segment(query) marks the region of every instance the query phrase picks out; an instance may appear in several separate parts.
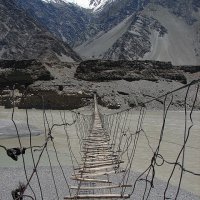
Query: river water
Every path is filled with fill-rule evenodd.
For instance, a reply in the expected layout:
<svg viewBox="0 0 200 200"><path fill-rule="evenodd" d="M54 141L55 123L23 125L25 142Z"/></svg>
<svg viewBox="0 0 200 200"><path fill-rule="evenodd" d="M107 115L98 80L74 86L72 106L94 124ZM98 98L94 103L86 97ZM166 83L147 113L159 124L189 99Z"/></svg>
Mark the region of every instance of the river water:
<svg viewBox="0 0 200 200"><path fill-rule="evenodd" d="M162 145L160 147L160 153L167 161L174 162L182 146L184 137L184 112L180 111L170 111L167 116L165 131L163 137ZM191 130L190 137L186 145L185 158L185 163L184 167L188 170L198 173L200 173L200 111L194 111L193 116L192 115L194 124ZM17 147L20 145L14 128L10 128L11 124L12 109L5 109L0 106L0 145L4 145L8 148ZM162 125L162 111L147 111L144 121L143 127L149 140L149 143L153 150L155 150L159 141L160 132ZM152 153L150 149L145 135L141 135L139 139L135 156L132 167L133 171L142 172L149 166L152 157ZM42 110L30 109L32 110L28 110L29 122L32 132L38 136L32 136L32 145L42 145L45 139L43 118L44 116ZM55 127L52 133L60 161L62 165L72 165L70 154L68 148L66 134L63 127ZM200 177L185 173L184 174L181 187L195 194L200 195ZM70 138L70 142L72 149L78 160L80 160L80 149L78 139L76 135L75 125L67 128L67 132ZM18 162L11 160L13 159L8 158L4 150L0 147L0 167L17 167L22 166L22 159L20 156ZM22 109L15 109L14 115L14 119L17 123L17 126L22 127L19 131L29 134L28 130L21 131L26 124L26 112ZM160 167L156 167L156 177L166 182L173 167L166 164L165 164ZM55 111L46 111L46 115L48 119L49 126L55 123L61 123L61 116L64 116L64 111ZM48 147L51 157L52 165L58 165L53 147L51 143L49 143ZM178 179L180 175L180 168L177 167L170 183L174 185L178 185ZM30 150L25 153L26 166L32 166ZM21 140L22 146L27 147L30 145L30 137L22 137ZM40 162L39 166L48 166L48 160L45 152ZM65 117L69 123L73 122L72 113L67 111L65 113ZM137 123L138 111L135 111L130 118L135 119L135 124ZM14 137L12 134L6 139L4 133L10 132L14 131ZM188 126L191 124L188 118ZM36 158L39 154L38 151ZM25 124L22 126L19 124ZM43 133L40 135L37 133Z"/></svg>

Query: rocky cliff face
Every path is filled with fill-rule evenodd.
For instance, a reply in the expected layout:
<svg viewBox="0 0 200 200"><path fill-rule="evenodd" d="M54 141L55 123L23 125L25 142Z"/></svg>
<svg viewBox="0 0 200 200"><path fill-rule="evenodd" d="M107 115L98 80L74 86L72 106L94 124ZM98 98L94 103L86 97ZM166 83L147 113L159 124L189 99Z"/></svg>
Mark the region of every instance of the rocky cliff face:
<svg viewBox="0 0 200 200"><path fill-rule="evenodd" d="M13 0L5 1L7 0L0 0L0 13L1 11L0 20L0 59L14 59L18 60L25 59L29 59L50 60L48 61L55 60L67 61L71 62L80 60L80 57L65 43L55 38L52 34L47 31L42 27L28 15L26 11L18 8Z"/></svg>
<svg viewBox="0 0 200 200"><path fill-rule="evenodd" d="M125 34L122 35L113 45L113 46L106 51L103 57L104 59L121 60L134 60L140 58L144 58L145 54L151 51L151 32L156 32L158 36L158 38L162 38L166 33L167 35L167 30L164 26L163 27L159 21L153 18L149 17L145 15L136 15L135 14L134 19Z"/></svg>

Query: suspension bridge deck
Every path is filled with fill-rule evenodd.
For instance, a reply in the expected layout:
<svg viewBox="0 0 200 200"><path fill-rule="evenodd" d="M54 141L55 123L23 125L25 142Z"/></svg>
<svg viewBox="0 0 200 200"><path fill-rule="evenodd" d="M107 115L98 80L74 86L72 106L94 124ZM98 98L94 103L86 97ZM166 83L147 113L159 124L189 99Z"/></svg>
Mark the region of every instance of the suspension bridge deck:
<svg viewBox="0 0 200 200"><path fill-rule="evenodd" d="M75 194L72 196L68 196L63 199L128 199L130 196L122 193L118 194L112 193L112 189L120 188L133 187L130 185L115 184L110 180L109 175L119 173L119 169L120 165L123 161L119 159L119 155L112 150L112 144L109 143L110 139L109 135L103 128L98 108L96 96L95 94L94 99L94 119L92 128L89 134L83 141L82 151L83 155L82 159L82 163L79 168L75 168L75 172L70 179L77 181L77 186L71 186L70 189L75 190ZM95 192L98 191L98 193Z"/></svg>

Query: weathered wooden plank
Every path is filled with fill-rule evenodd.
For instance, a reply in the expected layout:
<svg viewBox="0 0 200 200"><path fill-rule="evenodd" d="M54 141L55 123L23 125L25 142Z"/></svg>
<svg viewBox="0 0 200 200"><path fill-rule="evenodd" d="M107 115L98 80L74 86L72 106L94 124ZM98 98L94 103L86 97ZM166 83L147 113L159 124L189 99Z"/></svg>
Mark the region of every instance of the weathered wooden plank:
<svg viewBox="0 0 200 200"><path fill-rule="evenodd" d="M103 150L105 151L101 151L93 149L92 151L93 153L97 153L100 152L98 153L106 152L111 153L115 153L115 152L111 150L105 150L107 151ZM85 150L81 150L81 152L86 153L91 153L91 150L87 149Z"/></svg>
<svg viewBox="0 0 200 200"><path fill-rule="evenodd" d="M89 169L96 169L97 167L97 169L102 167L106 168L109 167L113 168L111 167L115 168L114 167L119 165L117 164L111 164L109 165L99 165L101 166L97 165L96 166L94 165L90 166L86 166L80 167L75 168L75 170Z"/></svg>
<svg viewBox="0 0 200 200"><path fill-rule="evenodd" d="M91 144L96 143L96 140L88 139L84 139L84 145L86 143L87 144ZM109 144L109 141L105 140L107 141L102 140L104 141L99 140L98 143L99 144Z"/></svg>
<svg viewBox="0 0 200 200"><path fill-rule="evenodd" d="M124 162L122 161L114 160L108 161L104 160L106 161L103 160L101 161L87 161L83 163L86 165L91 164L92 165L105 164L119 164Z"/></svg>
<svg viewBox="0 0 200 200"><path fill-rule="evenodd" d="M71 177L72 180L74 180L86 182L92 182L105 183L110 183L111 185L112 182L107 180L99 179L85 178L75 177Z"/></svg>
<svg viewBox="0 0 200 200"><path fill-rule="evenodd" d="M92 138L94 139L90 138L90 140L88 137L87 139L83 139L84 141L97 142L109 142L111 140L109 139L102 139L104 138L98 139L96 139Z"/></svg>
<svg viewBox="0 0 200 200"><path fill-rule="evenodd" d="M116 156L120 156L118 154L114 154L112 150L111 152L86 152L85 155L94 155L98 156L101 155L99 156L104 155L107 156L105 155L110 156L108 155Z"/></svg>
<svg viewBox="0 0 200 200"><path fill-rule="evenodd" d="M85 167L83 168L97 167L110 165L114 165L115 164L116 165L122 163L124 163L124 161L120 161L122 162L112 163L107 163L97 164L91 165L93 164L87 165L85 163L79 166Z"/></svg>
<svg viewBox="0 0 200 200"><path fill-rule="evenodd" d="M86 173L81 173L73 175L71 176L73 177L80 178L84 178L88 177L86 178L99 176L106 175L112 174L117 172L114 170L111 171L107 171L95 173L88 173L84 174Z"/></svg>
<svg viewBox="0 0 200 200"><path fill-rule="evenodd" d="M81 195L73 196L64 197L64 199L113 199L113 198L117 199L121 198L119 199L126 199L130 198L130 195L113 194L112 194L89 194L85 195Z"/></svg>
<svg viewBox="0 0 200 200"><path fill-rule="evenodd" d="M69 188L73 189L78 190L76 189L85 190L91 190L102 189L106 189L119 188L128 187L132 187L132 185L108 185L106 186L102 186L90 187L86 187L72 186Z"/></svg>
<svg viewBox="0 0 200 200"><path fill-rule="evenodd" d="M96 155L92 154L94 155L90 154L86 154L81 158L95 159L95 158L98 159L103 158L104 159L108 159L113 158L114 159L118 159L118 155L116 156L117 155L113 155L108 153L102 154L104 153L100 154L94 154Z"/></svg>
<svg viewBox="0 0 200 200"><path fill-rule="evenodd" d="M89 146L93 147L94 145L94 147L101 146L105 146L106 147L111 146L111 145L103 143L99 143L95 142L96 143L85 144L84 142L83 146Z"/></svg>
<svg viewBox="0 0 200 200"><path fill-rule="evenodd" d="M118 160L114 158L106 159L107 158L103 159L91 158L86 159L88 158L84 159L82 159L85 164L105 164L110 163L114 164L118 162Z"/></svg>
<svg viewBox="0 0 200 200"><path fill-rule="evenodd" d="M106 169L115 168L119 166L115 164L113 165L112 165L108 166L110 165L106 166L96 167L82 168L80 168L76 169L80 171L80 172L85 170L89 171L92 170L90 171L94 170L98 171L99 170Z"/></svg>
<svg viewBox="0 0 200 200"><path fill-rule="evenodd" d="M87 149L94 150L92 149L97 150L109 150L113 148L109 147L100 147L102 146L96 147L90 146L87 146L83 147L83 149Z"/></svg>
<svg viewBox="0 0 200 200"><path fill-rule="evenodd" d="M102 151L98 151L100 150L96 151L94 149L93 154L93 155L96 154L97 154L98 157L98 154L102 154L107 155L105 154L110 155L111 155L115 152L109 150L108 152L108 150ZM84 156L91 155L92 155L91 152L89 151L90 152L86 151L82 151L84 155Z"/></svg>
<svg viewBox="0 0 200 200"><path fill-rule="evenodd" d="M111 139L108 137L88 137L88 141L87 139L88 142L89 140L92 141L100 141L107 142Z"/></svg>

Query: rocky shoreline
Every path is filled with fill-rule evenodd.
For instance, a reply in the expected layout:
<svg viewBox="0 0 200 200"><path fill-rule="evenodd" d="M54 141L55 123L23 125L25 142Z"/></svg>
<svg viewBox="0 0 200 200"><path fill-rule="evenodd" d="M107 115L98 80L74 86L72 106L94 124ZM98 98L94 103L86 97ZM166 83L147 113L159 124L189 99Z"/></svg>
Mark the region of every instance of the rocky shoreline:
<svg viewBox="0 0 200 200"><path fill-rule="evenodd" d="M184 85L200 77L200 66L173 66L170 62L148 61L116 61L90 60L77 63L40 62L35 60L23 60L19 61L11 60L0 60L0 105L8 108L13 106L13 98L17 107L21 108L74 109L89 105L92 100L94 91L97 92L99 103L103 106L110 108L134 107L141 103ZM175 95L174 109L179 109L183 108L184 95L185 89L184 92L180 92ZM162 105L161 101L157 101L150 106L151 109L161 109ZM199 96L196 109L200 109ZM194 95L195 88L193 88L190 96ZM15 87L13 92L14 84Z"/></svg>

